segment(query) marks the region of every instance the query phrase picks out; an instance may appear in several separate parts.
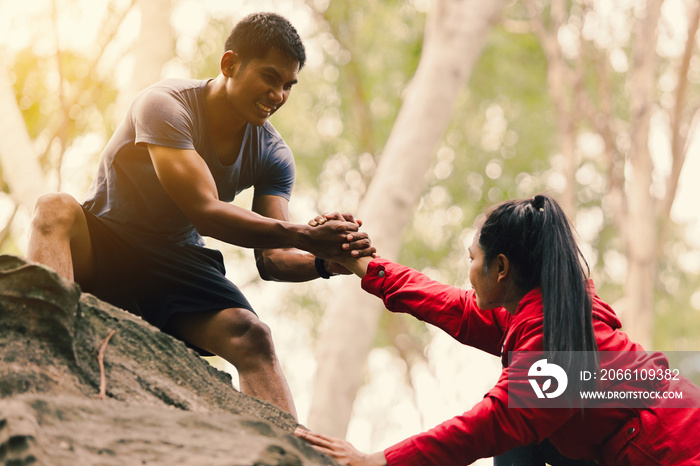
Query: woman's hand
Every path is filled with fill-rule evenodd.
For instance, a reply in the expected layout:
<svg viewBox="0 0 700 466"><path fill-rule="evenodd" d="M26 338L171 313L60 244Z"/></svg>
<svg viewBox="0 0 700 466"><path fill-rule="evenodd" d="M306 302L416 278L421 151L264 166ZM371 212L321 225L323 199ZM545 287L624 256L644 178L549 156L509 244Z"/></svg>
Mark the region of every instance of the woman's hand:
<svg viewBox="0 0 700 466"><path fill-rule="evenodd" d="M332 457L341 465L356 466L385 466L387 463L383 452L379 452L372 454L365 454L359 451L350 443L343 440L326 436L322 434L314 433L302 428L297 428L295 434L309 443L316 450Z"/></svg>

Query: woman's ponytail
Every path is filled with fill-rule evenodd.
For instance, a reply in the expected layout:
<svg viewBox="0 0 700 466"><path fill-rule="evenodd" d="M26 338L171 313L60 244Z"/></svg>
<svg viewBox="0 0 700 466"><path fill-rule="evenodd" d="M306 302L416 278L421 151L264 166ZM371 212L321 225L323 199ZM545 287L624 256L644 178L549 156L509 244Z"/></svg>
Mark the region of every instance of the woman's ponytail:
<svg viewBox="0 0 700 466"><path fill-rule="evenodd" d="M525 291L540 287L543 301L543 346L545 351L570 373L577 374L579 370L595 370L598 364L597 347L592 324L592 300L588 286L588 266L574 237L572 229L564 212L554 199L546 195L538 195L530 199L510 201L500 204L489 213L481 229L479 243L484 252L486 265L500 254L504 254L516 270L519 281L515 283Z"/></svg>
<svg viewBox="0 0 700 466"><path fill-rule="evenodd" d="M594 371L598 364L597 347L592 324L592 300L589 290L589 272L588 265L574 237L569 221L560 206L550 197L539 195L532 199L533 206L542 216L540 241L542 254L541 279L544 319L543 331L544 335L544 350L549 353L556 353L555 361L577 374L579 370ZM584 352L578 354L572 352Z"/></svg>

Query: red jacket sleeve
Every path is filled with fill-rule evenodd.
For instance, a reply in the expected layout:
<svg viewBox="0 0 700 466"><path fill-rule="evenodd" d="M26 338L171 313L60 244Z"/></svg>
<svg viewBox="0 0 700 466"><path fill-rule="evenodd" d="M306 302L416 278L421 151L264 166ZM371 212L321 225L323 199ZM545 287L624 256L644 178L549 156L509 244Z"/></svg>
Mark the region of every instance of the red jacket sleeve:
<svg viewBox="0 0 700 466"><path fill-rule="evenodd" d="M510 316L504 308L485 311L478 308L472 291L468 291L434 281L417 271L378 257L370 263L366 274L362 281L362 287L368 292L382 298L387 309L393 312L408 313L421 320L440 328L460 342L480 349L494 355L500 355L501 347Z"/></svg>
<svg viewBox="0 0 700 466"><path fill-rule="evenodd" d="M384 450L388 465L423 465L458 466L470 464L480 458L490 457L507 451L517 446L539 443L561 427L575 412L568 409L529 409L509 408L507 395L502 386L507 383L508 372L504 371L497 385L478 403L470 410L460 415L448 420L425 432L411 437ZM520 383L519 389L531 389Z"/></svg>
<svg viewBox="0 0 700 466"><path fill-rule="evenodd" d="M449 466L470 464L477 459L488 457L503 453L515 447L537 443L549 437L577 413L579 409L559 408L515 408L508 405L512 399L527 400L533 397L532 388L528 380L527 368L516 365L504 368L496 384L481 401L468 411L444 422L432 429L412 437L386 449L385 454L389 465L410 465L419 464ZM541 328L535 321L518 326L516 339L525 344L528 340L534 347L541 338Z"/></svg>

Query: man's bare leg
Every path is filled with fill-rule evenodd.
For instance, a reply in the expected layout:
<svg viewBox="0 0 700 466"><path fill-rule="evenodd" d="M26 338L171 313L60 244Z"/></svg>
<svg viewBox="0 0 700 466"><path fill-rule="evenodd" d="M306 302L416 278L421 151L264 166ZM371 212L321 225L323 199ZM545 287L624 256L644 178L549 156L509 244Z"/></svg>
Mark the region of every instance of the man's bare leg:
<svg viewBox="0 0 700 466"><path fill-rule="evenodd" d="M276 355L269 327L265 324L252 312L246 309L233 308L209 313L178 314L172 318L171 325L180 336L191 344L211 352L225 359L235 366L239 374L240 388L242 392L273 404L292 415L297 420L297 415L291 392Z"/></svg>
<svg viewBox="0 0 700 466"><path fill-rule="evenodd" d="M232 363L238 370L241 388L244 393L274 404L298 418L289 388L276 355L269 328L247 309L228 309L216 312L174 316L172 324L181 337L192 344L218 355ZM83 284L90 277L93 264L91 240L84 213L79 203L69 195L62 193L43 195L37 203L30 230L27 259L52 268L63 278Z"/></svg>
<svg viewBox="0 0 700 466"><path fill-rule="evenodd" d="M62 277L71 281L77 280L81 283L90 277L93 266L92 249L90 237L84 213L79 203L70 195L63 193L54 193L41 196L37 202L30 227L29 240L26 256L27 260L41 264L53 269Z"/></svg>

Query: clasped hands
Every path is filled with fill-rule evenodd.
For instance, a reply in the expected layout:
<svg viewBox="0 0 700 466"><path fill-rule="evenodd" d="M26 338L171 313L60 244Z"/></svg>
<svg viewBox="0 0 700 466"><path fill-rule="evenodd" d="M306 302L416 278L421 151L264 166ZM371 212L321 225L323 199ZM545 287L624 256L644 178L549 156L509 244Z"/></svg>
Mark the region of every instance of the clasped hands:
<svg viewBox="0 0 700 466"><path fill-rule="evenodd" d="M334 212L318 215L309 221L308 225L316 228L330 230L330 236L336 236L334 241L328 241L328 233L318 241L319 250L314 254L326 260L326 269L333 274L351 274L348 265L360 258L376 256L376 248L372 246L370 238L366 232L360 232L359 229L362 225L362 221L355 219L352 214ZM340 248L337 247L340 241Z"/></svg>

